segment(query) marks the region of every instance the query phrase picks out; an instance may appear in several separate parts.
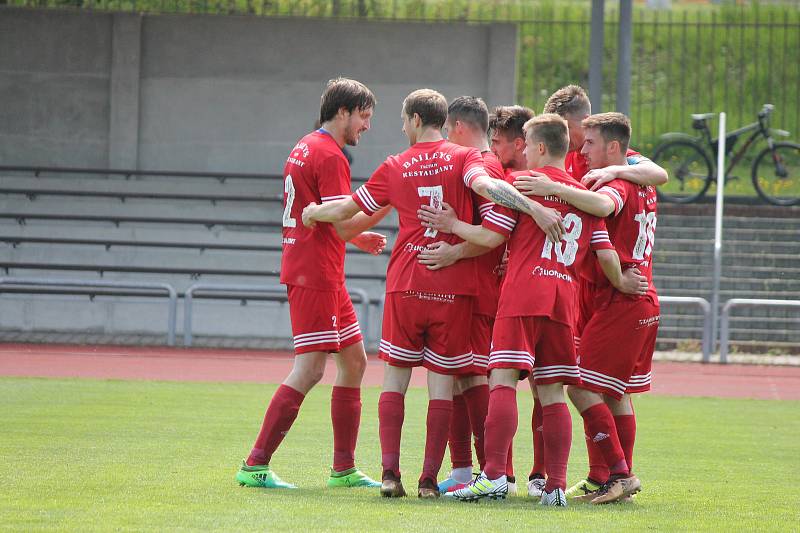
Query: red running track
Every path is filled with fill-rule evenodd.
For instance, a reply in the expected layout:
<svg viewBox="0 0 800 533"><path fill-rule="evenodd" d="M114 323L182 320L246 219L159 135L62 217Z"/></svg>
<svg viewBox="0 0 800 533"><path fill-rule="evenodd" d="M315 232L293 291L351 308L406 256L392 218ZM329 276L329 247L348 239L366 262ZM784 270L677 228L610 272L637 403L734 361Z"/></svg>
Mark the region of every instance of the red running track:
<svg viewBox="0 0 800 533"><path fill-rule="evenodd" d="M194 349L150 347L12 344L0 344L0 376L53 377L70 377L108 379L279 383L290 371L293 359L291 353L221 349ZM782 400L800 400L800 367L761 366L757 365L730 365L666 362L654 362L652 393L662 395L731 397ZM364 382L365 386L380 386L382 379L382 362L370 355ZM322 383L332 384L335 374L335 366L331 358ZM425 386L425 372L417 369L412 378L412 386Z"/></svg>

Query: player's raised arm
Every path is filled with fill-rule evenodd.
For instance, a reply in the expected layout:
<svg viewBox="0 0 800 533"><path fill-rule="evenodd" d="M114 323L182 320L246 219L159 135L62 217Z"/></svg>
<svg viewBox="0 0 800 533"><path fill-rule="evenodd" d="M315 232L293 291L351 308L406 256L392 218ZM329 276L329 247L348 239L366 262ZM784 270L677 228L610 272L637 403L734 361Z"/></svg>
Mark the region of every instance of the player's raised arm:
<svg viewBox="0 0 800 533"><path fill-rule="evenodd" d="M302 215L303 224L307 227L314 227L317 222L327 222L331 223L338 222L350 219L360 211L359 206L350 198L346 198L319 205L313 202L309 203L304 209Z"/></svg>
<svg viewBox="0 0 800 533"><path fill-rule="evenodd" d="M639 154L626 156L626 164L614 165L591 170L582 178L582 183L591 190L595 191L604 185L616 179L622 179L643 186L659 186L665 184L668 180L668 174L665 169Z"/></svg>
<svg viewBox="0 0 800 533"><path fill-rule="evenodd" d="M540 196L555 196L583 211L599 217L605 217L615 212L616 204L611 198L603 194L577 188L561 183L555 182L542 175L518 176L513 184L518 190L527 195Z"/></svg>
<svg viewBox="0 0 800 533"><path fill-rule="evenodd" d="M538 226L545 232L549 239L555 242L559 241L566 231L560 214L557 210L544 207L539 203L524 196L511 185L503 181L493 179L484 174L478 176L472 181L470 186L474 192L490 200L499 205L525 213L532 217Z"/></svg>

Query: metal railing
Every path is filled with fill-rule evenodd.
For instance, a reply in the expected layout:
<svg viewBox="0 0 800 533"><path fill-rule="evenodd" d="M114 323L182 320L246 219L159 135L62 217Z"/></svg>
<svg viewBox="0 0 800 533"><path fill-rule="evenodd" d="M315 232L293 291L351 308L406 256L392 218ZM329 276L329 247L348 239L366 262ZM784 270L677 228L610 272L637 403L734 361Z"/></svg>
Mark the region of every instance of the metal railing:
<svg viewBox="0 0 800 533"><path fill-rule="evenodd" d="M196 293L213 293L215 297L242 300L256 299L261 300L269 300L288 301L286 287L282 285L217 284L213 283L197 283L189 287L184 294L184 346L188 347L192 346L193 338L193 310ZM369 311L370 299L368 294L365 290L358 288L348 288L349 295L358 297L358 303L361 309L360 321L362 334L366 341L369 334Z"/></svg>
<svg viewBox="0 0 800 533"><path fill-rule="evenodd" d="M113 292L120 296L133 296L126 292L132 289L152 291L162 291L166 293L168 298L167 345L175 346L177 304L177 292L172 286L166 283L122 281L101 281L74 279L28 278L6 278L0 278L0 292L3 286L27 287L24 292L37 293L48 293L47 289L43 289L43 287L71 288L70 292L74 294L91 294L92 289L102 288L106 292ZM150 296L147 294L137 294L134 296ZM20 292L19 288L14 292Z"/></svg>
<svg viewBox="0 0 800 533"><path fill-rule="evenodd" d="M730 333L730 313L733 308L740 307L781 307L800 308L800 300L784 300L762 299L746 299L737 298L729 300L724 304L721 315L720 336L720 363L727 363L727 358L729 349Z"/></svg>
<svg viewBox="0 0 800 533"><path fill-rule="evenodd" d="M701 310L703 315L703 325L702 346L703 362L710 362L710 356L712 349L712 312L710 303L706 299L698 297L659 296L659 304L685 304L698 306Z"/></svg>

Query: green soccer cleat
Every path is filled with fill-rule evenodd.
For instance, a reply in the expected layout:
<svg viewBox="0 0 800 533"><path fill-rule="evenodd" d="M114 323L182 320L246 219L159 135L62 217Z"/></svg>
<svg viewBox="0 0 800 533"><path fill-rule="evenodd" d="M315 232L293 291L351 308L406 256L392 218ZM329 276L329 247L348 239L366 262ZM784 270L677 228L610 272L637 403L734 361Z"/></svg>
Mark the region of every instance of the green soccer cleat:
<svg viewBox="0 0 800 533"><path fill-rule="evenodd" d="M588 479L583 479L568 489L565 494L568 499L578 502L582 502L584 501L589 502L596 496L596 492L601 488L601 484L595 482L587 478Z"/></svg>
<svg viewBox="0 0 800 533"><path fill-rule="evenodd" d="M356 467L340 472L336 472L332 469L326 485L331 488L346 487L370 487L374 488L381 487L381 483L370 478Z"/></svg>
<svg viewBox="0 0 800 533"><path fill-rule="evenodd" d="M268 465L264 465L248 466L244 460L242 466L235 477L241 486L256 487L275 489L296 489L297 487L282 480L272 471Z"/></svg>

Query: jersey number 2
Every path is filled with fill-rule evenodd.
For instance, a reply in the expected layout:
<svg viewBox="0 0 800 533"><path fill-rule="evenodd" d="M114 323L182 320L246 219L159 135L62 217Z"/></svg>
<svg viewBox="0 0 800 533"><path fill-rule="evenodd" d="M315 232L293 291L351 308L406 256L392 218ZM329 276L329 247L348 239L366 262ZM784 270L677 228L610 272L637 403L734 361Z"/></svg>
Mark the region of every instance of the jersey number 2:
<svg viewBox="0 0 800 533"><path fill-rule="evenodd" d="M559 242L554 245L550 240L546 240L542 251L541 258L552 259L552 250L555 248L556 261L568 267L574 263L578 249L578 240L582 231L582 221L578 216L573 213L568 213L564 218L564 226L569 229L562 238L563 244Z"/></svg>
<svg viewBox="0 0 800 533"><path fill-rule="evenodd" d="M291 211L295 197L295 190L291 175L287 175L285 179L284 190L286 194L286 203L282 219L283 227L288 227L292 228L296 227L297 220L291 217Z"/></svg>
<svg viewBox="0 0 800 533"><path fill-rule="evenodd" d="M443 189L441 185L438 186L418 187L418 193L420 197L430 197L429 205L435 209L441 209L443 197ZM437 236L438 232L437 230L431 228L427 228L423 236L432 238Z"/></svg>

